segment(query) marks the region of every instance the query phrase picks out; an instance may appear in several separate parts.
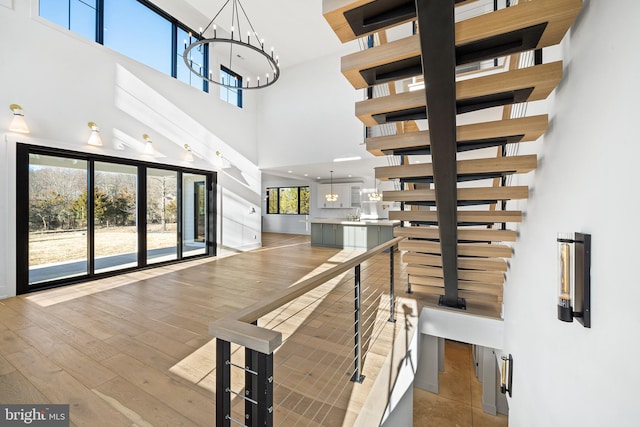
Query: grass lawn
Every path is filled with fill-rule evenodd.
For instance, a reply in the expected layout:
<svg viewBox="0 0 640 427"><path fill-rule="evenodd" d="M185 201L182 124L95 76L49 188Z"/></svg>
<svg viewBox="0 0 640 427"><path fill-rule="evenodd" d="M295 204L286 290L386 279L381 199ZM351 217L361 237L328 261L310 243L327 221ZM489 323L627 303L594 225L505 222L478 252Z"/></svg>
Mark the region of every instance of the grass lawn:
<svg viewBox="0 0 640 427"><path fill-rule="evenodd" d="M34 267L40 265L87 259L87 238L86 231L75 231L69 232L29 233L29 266ZM137 252L137 235L135 226L119 227L99 228L95 229L95 249L97 257ZM149 224L147 235L147 249L154 249L170 247L177 245L176 223L167 224L167 231L163 231L161 224Z"/></svg>

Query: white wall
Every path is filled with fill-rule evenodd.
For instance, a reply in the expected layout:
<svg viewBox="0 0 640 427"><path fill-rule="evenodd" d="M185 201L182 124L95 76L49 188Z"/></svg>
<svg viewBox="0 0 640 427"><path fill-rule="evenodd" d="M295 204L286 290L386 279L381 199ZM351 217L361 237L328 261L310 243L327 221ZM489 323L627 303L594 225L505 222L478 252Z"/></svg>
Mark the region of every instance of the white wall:
<svg viewBox="0 0 640 427"><path fill-rule="evenodd" d="M259 164L260 168L269 168L287 165L298 165L331 162L334 158L357 155L366 158L372 157L361 144L364 137L362 123L355 117L354 103L362 99L362 95L353 88L340 72L340 56L346 52L340 52L333 55L326 56L286 69L287 78L278 81L277 87L264 89L258 121L260 131L258 136ZM344 48L353 51L353 46L349 45Z"/></svg>
<svg viewBox="0 0 640 427"><path fill-rule="evenodd" d="M0 297L15 294L15 200L15 142L20 141L41 145L189 167L214 171L215 152L219 150L232 166L219 174L219 201L224 207L218 221L219 226L231 221L236 225L219 234L221 249L244 250L259 246L259 220L236 221L253 207L260 213L260 173L257 167L256 122L258 95L246 94L245 108L241 109L221 101L215 85L209 95L38 17L37 0L24 0L15 2L2 1L0 9L0 27L5 37L0 37L0 52L4 59L0 71L0 79L3 83L0 98L5 114L0 116L0 132L7 132L11 118L8 106L14 102L22 106L32 134L25 137L2 133L1 164L0 199L5 206L0 211L0 233L3 243L0 265ZM104 146L99 148L87 146L89 120L99 124ZM151 135L157 153L153 156L143 155L142 133ZM184 143L191 145L196 158L194 164L184 161Z"/></svg>
<svg viewBox="0 0 640 427"><path fill-rule="evenodd" d="M549 105L551 125L541 144L538 170L513 185L530 180L532 191L507 279L504 297L505 341L503 350L514 357L513 397L509 399L511 426L636 426L640 417L637 392L640 375L638 364L640 320L634 305L640 300L640 280L637 273L637 242L639 235L636 219L640 201L634 188L640 148L636 137L640 62L638 51L640 3L630 0L609 1L585 0L583 11L563 44L565 76ZM583 328L578 322L564 323L557 320L557 286L556 233L578 231L592 234L592 329Z"/></svg>

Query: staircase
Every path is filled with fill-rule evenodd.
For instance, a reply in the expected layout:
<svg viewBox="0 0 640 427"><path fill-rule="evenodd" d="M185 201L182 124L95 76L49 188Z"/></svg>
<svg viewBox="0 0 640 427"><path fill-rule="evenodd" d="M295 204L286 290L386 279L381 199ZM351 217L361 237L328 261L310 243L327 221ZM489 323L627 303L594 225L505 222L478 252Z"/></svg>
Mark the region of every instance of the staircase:
<svg viewBox="0 0 640 427"><path fill-rule="evenodd" d="M536 155L517 155L517 144L535 141L547 130L549 119L547 115L525 116L523 106L527 102L546 99L562 79L562 61L542 63L540 49L560 43L582 7L582 0L532 0L456 22L456 11L481 0L323 0L323 14L341 41L346 42L374 34L375 46L343 57L340 70L356 90L389 85L384 95L356 102L355 115L368 127L396 124L396 134L369 132L365 142L368 151L376 156L401 156L402 164L376 168L375 178L399 183L398 190L383 192L384 201L402 202L403 210L390 212L390 219L401 220L406 226L397 228L396 235L408 238L399 245L409 276L409 289L423 294L441 305L486 313L498 317L501 311L504 278L516 233L506 227L523 221L522 211L506 209L509 201L527 199L530 190L524 186L510 186L508 177L533 171L537 166ZM502 106L502 119L457 125L458 115ZM456 71L484 61L494 61L494 69L456 75ZM390 41L390 34L401 26L413 26L412 35ZM535 63L523 67L519 58L531 51L537 51ZM424 83L424 89L399 91L407 86L406 79ZM411 162L415 156L429 156L431 163Z"/></svg>

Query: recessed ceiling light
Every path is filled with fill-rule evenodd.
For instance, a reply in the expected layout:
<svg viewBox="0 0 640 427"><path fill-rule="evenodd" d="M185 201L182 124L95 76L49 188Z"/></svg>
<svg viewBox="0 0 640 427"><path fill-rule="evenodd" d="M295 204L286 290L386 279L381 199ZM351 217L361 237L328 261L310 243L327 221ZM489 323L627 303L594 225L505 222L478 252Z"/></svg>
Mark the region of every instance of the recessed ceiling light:
<svg viewBox="0 0 640 427"><path fill-rule="evenodd" d="M321 179L320 175L319 177L318 175L317 179Z"/></svg>
<svg viewBox="0 0 640 427"><path fill-rule="evenodd" d="M305 173L304 176L307 177L309 175Z"/></svg>
<svg viewBox="0 0 640 427"><path fill-rule="evenodd" d="M334 162L339 162L352 161L359 160L362 158L359 156L354 156L350 157L346 157L338 158L333 159Z"/></svg>
<svg viewBox="0 0 640 427"><path fill-rule="evenodd" d="M354 175L349 174L348 177L350 178Z"/></svg>
<svg viewBox="0 0 640 427"><path fill-rule="evenodd" d="M287 170L289 171L287 172L291 174L293 172L291 170Z"/></svg>

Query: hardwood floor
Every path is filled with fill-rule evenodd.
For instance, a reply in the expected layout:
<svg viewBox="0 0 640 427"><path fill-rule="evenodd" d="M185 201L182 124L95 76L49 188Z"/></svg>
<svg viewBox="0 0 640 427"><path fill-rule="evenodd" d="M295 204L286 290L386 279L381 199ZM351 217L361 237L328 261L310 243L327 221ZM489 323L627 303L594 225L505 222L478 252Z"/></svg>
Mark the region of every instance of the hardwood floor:
<svg viewBox="0 0 640 427"><path fill-rule="evenodd" d="M508 418L504 415L493 416L482 412L482 383L475 377L475 373L471 345L453 341L445 340L445 370L439 374L439 394L435 394L414 387L414 427L508 427Z"/></svg>
<svg viewBox="0 0 640 427"><path fill-rule="evenodd" d="M352 256L355 252L309 246L309 236L276 235L264 233L262 249L230 256L205 259L142 271L102 280L0 300L0 403L70 403L71 426L214 426L215 342L208 334L208 325L212 321L253 303L310 275L316 274ZM276 423L283 425L306 424L351 425L365 401L392 343L407 333L405 328L415 326L417 307L414 303L408 317L393 324L388 322L388 254L381 254L362 266L362 274L366 357L363 372L370 379L361 385L350 382L352 335L352 294L353 272L347 273L261 319L259 324L282 331L284 343L276 353L275 368L279 380L275 388L276 402L280 401L275 414ZM406 283L406 273L397 256L395 269L397 288L403 289ZM244 379L234 374L232 383L240 389ZM235 345L231 347L235 357L244 355ZM242 403L237 398L232 405L237 408Z"/></svg>

